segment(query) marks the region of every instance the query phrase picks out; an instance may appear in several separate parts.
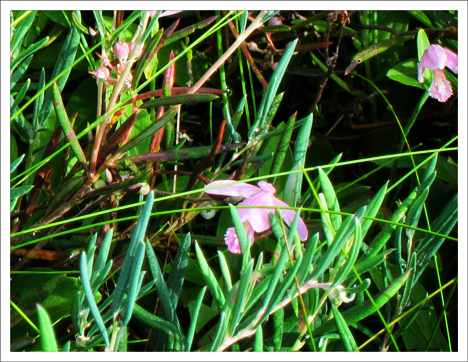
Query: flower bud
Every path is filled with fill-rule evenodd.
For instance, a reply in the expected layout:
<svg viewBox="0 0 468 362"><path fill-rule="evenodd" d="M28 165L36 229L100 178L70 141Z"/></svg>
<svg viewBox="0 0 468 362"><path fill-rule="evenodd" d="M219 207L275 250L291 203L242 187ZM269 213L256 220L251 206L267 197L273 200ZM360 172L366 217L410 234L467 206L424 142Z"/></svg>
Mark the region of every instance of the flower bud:
<svg viewBox="0 0 468 362"><path fill-rule="evenodd" d="M116 41L114 45L114 52L115 56L119 59L125 59L127 58L130 51L129 46L125 41Z"/></svg>

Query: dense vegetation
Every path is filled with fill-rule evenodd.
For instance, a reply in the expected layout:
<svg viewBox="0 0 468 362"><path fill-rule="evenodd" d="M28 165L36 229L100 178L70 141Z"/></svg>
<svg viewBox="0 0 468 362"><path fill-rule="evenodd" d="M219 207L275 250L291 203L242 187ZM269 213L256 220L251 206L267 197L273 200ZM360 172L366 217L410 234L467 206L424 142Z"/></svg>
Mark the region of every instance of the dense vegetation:
<svg viewBox="0 0 468 362"><path fill-rule="evenodd" d="M11 292L11 351L457 351L458 187L457 11L182 11L11 11L10 36Z"/></svg>

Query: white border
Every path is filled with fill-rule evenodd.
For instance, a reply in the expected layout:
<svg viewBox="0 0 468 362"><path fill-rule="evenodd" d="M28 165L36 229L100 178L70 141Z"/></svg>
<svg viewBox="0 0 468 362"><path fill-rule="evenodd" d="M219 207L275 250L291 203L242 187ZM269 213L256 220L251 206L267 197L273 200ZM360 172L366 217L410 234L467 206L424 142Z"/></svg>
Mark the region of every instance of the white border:
<svg viewBox="0 0 468 362"><path fill-rule="evenodd" d="M152 9L167 5L169 10L183 9L195 10L199 9L210 10L218 8L237 10L251 9L260 10L277 8L295 10L313 9L322 10L328 9L379 10L436 10L459 9L459 43L467 45L467 3L463 1L376 1L372 2L358 1L314 2L310 1L271 1L265 2L251 1L247 2L233 1L214 2L210 1L173 1L169 3L132 1L93 2L89 1L66 1L60 2L44 1L38 2L34 1L1 1L1 72L2 76L1 89L1 120L1 149L2 153L1 174L2 205L1 212L2 228L1 279L1 309L2 313L1 332L1 360L19 360L52 361L66 359L72 361L79 361L85 358L84 354L75 352L67 355L47 353L31 353L25 354L9 352L9 245L9 158L9 81L9 10L39 9L43 10L72 9L90 10L98 8L104 10ZM400 359L410 359L414 361L468 361L466 340L467 334L466 326L467 316L466 304L467 296L467 225L465 221L458 224L459 232L459 256L459 300L464 302L459 304L459 353L413 353L402 356L391 353L376 353L354 354L332 353L313 355L306 353L262 353L253 355L256 360L264 361L303 360L373 360L390 361ZM148 353L102 354L94 356L101 361L140 360L201 360L219 360L234 361L247 358L237 353L161 353ZM459 189L459 208L460 220L467 216L467 119L467 102L462 100L459 104ZM466 46L459 47L459 85L458 92L460 100L467 99L467 87Z"/></svg>

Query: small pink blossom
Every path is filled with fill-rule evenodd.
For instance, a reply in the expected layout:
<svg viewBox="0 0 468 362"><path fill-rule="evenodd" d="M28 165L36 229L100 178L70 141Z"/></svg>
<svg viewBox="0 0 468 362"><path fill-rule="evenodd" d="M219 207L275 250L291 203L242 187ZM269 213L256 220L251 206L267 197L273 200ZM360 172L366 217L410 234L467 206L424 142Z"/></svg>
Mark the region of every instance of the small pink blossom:
<svg viewBox="0 0 468 362"><path fill-rule="evenodd" d="M134 48L135 48L135 42L131 42L129 45L129 52L132 53ZM142 55L143 51L143 49L139 49L136 55L136 58L138 58Z"/></svg>
<svg viewBox="0 0 468 362"><path fill-rule="evenodd" d="M444 102L448 100L452 94L452 90L450 82L446 78L443 70L446 66L456 74L458 74L458 55L440 46L435 44L436 45L431 45L427 48L418 64L418 79L420 83L424 82L423 72L424 73L425 68L433 70L433 80L431 86L428 91L431 97L436 99L440 102Z"/></svg>
<svg viewBox="0 0 468 362"><path fill-rule="evenodd" d="M93 75L97 78L102 80L106 80L108 79L110 75L110 70L105 67L101 65L101 67L96 69L95 71L89 71L89 73Z"/></svg>
<svg viewBox="0 0 468 362"><path fill-rule="evenodd" d="M206 193L234 197L242 197L247 199L237 205L242 206L282 207L289 207L288 205L274 196L276 190L273 185L264 181L259 181L259 187L245 183L241 183L210 190L206 190ZM253 245L254 239L254 232L260 233L270 229L269 213L275 213L275 209L240 208L238 212L249 240ZM235 227L230 227L225 234L225 242L230 252L240 254L241 250L239 239ZM296 215L296 211L289 209L278 209L281 216L287 225L291 225ZM300 217L297 230L301 241L307 240L308 235L308 231L304 221ZM219 180L208 184L205 188L233 183L229 180Z"/></svg>
<svg viewBox="0 0 468 362"><path fill-rule="evenodd" d="M130 50L129 45L124 41L116 41L114 44L114 53L116 57L120 60L121 59L125 59L128 57Z"/></svg>

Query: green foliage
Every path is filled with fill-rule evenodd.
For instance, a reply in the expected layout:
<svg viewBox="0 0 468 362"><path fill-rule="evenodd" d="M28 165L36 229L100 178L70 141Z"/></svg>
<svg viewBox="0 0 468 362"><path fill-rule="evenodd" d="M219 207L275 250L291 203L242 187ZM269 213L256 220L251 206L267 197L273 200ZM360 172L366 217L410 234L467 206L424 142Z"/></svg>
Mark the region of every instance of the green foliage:
<svg viewBox="0 0 468 362"><path fill-rule="evenodd" d="M433 70L425 70L423 84L418 80L418 63L428 46L436 43L458 53L458 11L241 11L225 12L187 11L169 16L161 10L151 17L149 11L10 11L10 73L11 351L19 351L397 351L451 351L459 349L453 337L457 322L458 209L457 76L445 72L455 94L443 105L429 96ZM285 206L269 206L268 221L259 213L250 216L269 224L267 232L255 233L253 245L247 233L253 221L241 218L240 207L265 207L238 205L244 197L207 195L202 188L211 181L228 179L235 183L273 182L277 197L296 213L286 213ZM240 242L241 256L227 251L224 239L227 229L233 227ZM114 53L115 42L134 42L134 50L120 60ZM308 239L300 241L302 220L308 231Z"/></svg>

